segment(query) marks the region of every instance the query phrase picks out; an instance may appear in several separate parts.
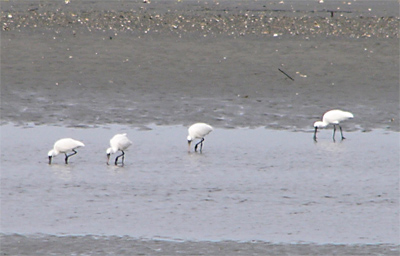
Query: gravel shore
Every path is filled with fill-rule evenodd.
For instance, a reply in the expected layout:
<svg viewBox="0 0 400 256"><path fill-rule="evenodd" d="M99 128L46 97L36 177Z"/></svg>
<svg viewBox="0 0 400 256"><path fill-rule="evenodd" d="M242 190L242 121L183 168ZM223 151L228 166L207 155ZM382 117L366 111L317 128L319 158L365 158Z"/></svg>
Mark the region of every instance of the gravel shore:
<svg viewBox="0 0 400 256"><path fill-rule="evenodd" d="M370 1L362 4L356 1L351 1L327 3L312 1L255 1L214 1L210 2L194 1L119 1L108 4L104 2L96 3L81 1L66 1L66 5L59 1L32 1L28 2L14 1L2 3L1 14L2 27L3 31L28 29L39 30L53 30L58 31L64 29L94 31L104 31L116 33L126 31L140 34L155 33L169 34L181 36L187 33L197 33L202 36L211 36L226 35L235 37L249 35L269 35L273 36L286 35L306 37L325 36L355 38L398 38L399 33L398 1Z"/></svg>

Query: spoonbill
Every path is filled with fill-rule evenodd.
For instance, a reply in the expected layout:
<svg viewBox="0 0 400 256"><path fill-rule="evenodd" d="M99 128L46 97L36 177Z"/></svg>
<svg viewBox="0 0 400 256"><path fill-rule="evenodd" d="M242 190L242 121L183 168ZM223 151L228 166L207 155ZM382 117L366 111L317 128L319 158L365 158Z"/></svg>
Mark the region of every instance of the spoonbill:
<svg viewBox="0 0 400 256"><path fill-rule="evenodd" d="M201 153L204 139L204 137L207 135L212 131L213 131L213 127L205 123L195 123L188 128L188 133L189 135L187 136L188 144L188 150L190 153L190 147L192 140L196 139L200 139L200 140L197 144L196 143L194 148L196 152L197 150L197 148L200 143L200 151Z"/></svg>
<svg viewBox="0 0 400 256"><path fill-rule="evenodd" d="M70 138L64 138L55 142L53 149L48 152L49 162L49 164L51 164L52 158L56 156L61 153L65 153L65 164L68 164L68 158L78 153L74 150L78 148L86 146L81 142ZM71 151L74 153L67 155L67 152L69 152Z"/></svg>
<svg viewBox="0 0 400 256"><path fill-rule="evenodd" d="M124 164L124 150L126 150L130 145L131 147L132 143L128 138L126 133L122 133L124 134L117 134L113 136L110 140L110 145L111 147L106 150L107 156L107 166L109 163L110 155L116 153L117 151L121 151L123 153L119 155L118 155L115 160L115 165L117 165L118 159L118 158L122 156L122 167Z"/></svg>
<svg viewBox="0 0 400 256"><path fill-rule="evenodd" d="M318 128L323 128L332 123L334 127L333 132L333 141L335 141L336 124L337 125L338 125L340 129L342 140L346 138L343 136L342 127L338 124L342 121L346 120L350 118L354 118L354 116L352 113L335 109L337 110L332 110L328 111L323 115L322 120L323 121L316 121L314 124L315 129L314 136L314 140L317 141L316 135Z"/></svg>

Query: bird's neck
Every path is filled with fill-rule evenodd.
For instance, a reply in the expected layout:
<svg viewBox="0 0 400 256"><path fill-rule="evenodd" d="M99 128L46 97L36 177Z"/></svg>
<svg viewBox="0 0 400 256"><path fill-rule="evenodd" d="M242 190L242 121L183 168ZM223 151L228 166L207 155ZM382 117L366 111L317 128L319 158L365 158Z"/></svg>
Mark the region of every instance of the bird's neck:
<svg viewBox="0 0 400 256"><path fill-rule="evenodd" d="M330 123L324 120L323 119L320 123L320 126L319 127L323 128L327 126L327 125Z"/></svg>
<svg viewBox="0 0 400 256"><path fill-rule="evenodd" d="M50 151L48 155L55 156L57 156L60 152L58 150L54 149Z"/></svg>
<svg viewBox="0 0 400 256"><path fill-rule="evenodd" d="M119 150L116 148L111 147L107 150L112 154L113 154L117 152Z"/></svg>

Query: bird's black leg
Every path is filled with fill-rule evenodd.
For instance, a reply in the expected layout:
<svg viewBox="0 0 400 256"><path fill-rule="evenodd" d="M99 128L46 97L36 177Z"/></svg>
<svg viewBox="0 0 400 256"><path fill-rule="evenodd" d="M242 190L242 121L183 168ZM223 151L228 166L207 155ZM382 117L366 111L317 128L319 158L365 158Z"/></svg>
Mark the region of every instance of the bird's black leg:
<svg viewBox="0 0 400 256"><path fill-rule="evenodd" d="M201 145L200 152L202 149L202 143L204 140L204 138L202 138L195 146L195 151L197 151L197 148L200 143Z"/></svg>
<svg viewBox="0 0 400 256"><path fill-rule="evenodd" d="M335 135L336 129L336 125L334 125L333 134L333 140L335 143Z"/></svg>
<svg viewBox="0 0 400 256"><path fill-rule="evenodd" d="M203 138L201 143L200 146L200 152L202 152L203 142L204 142L204 138Z"/></svg>
<svg viewBox="0 0 400 256"><path fill-rule="evenodd" d="M342 139L343 140L346 138L343 136L342 127L339 125L340 130Z"/></svg>
<svg viewBox="0 0 400 256"><path fill-rule="evenodd" d="M65 152L65 164L68 164L68 158L76 154L77 154L77 150L76 152L74 149L71 151L75 152L73 153L69 155L68 156Z"/></svg>
<svg viewBox="0 0 400 256"><path fill-rule="evenodd" d="M315 142L317 142L317 137L316 136L318 127L315 127L314 137L313 137Z"/></svg>
<svg viewBox="0 0 400 256"><path fill-rule="evenodd" d="M123 166L124 153L125 152L121 150L122 154L116 157L115 161L115 165L117 165L118 159L118 158L122 156L122 164Z"/></svg>

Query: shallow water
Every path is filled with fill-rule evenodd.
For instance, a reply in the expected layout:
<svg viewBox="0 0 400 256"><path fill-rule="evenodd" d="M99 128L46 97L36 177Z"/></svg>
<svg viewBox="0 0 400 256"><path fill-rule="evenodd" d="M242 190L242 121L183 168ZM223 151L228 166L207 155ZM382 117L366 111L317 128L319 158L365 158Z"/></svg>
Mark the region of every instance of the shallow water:
<svg viewBox="0 0 400 256"><path fill-rule="evenodd" d="M217 129L206 137L203 153L187 153L186 126L147 126L140 129L114 125L103 127L70 128L66 127L28 125L23 128L8 124L1 126L1 157L2 161L1 186L1 232L9 234L25 234L84 235L127 236L139 239L153 239L211 241L235 240L244 241L256 240L274 243L338 243L351 244L388 243L397 244L399 240L399 224L398 207L399 133L381 130L369 132L345 132L346 140L334 143L331 138L332 130L325 129L318 132L319 143L314 143L311 132L292 132L263 129ZM109 140L116 132L126 132L135 144L126 152L125 167L106 166L106 151ZM71 137L83 141L86 147L78 149L78 154L70 158L70 164L65 166L63 156L55 157L53 166L47 164L47 154L55 140L62 137Z"/></svg>

